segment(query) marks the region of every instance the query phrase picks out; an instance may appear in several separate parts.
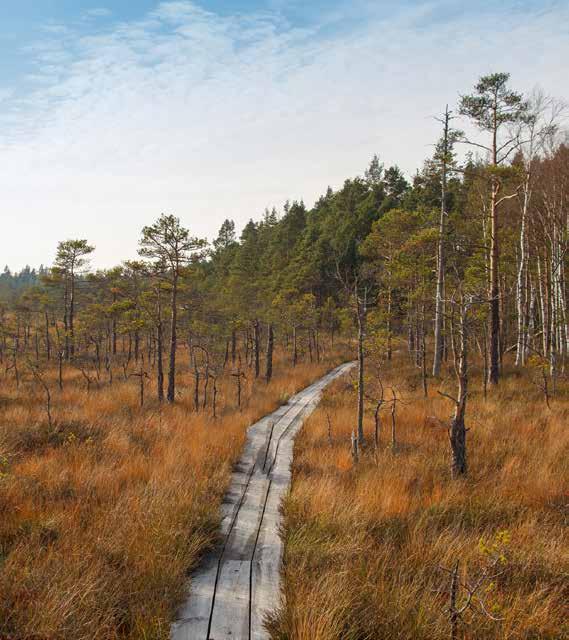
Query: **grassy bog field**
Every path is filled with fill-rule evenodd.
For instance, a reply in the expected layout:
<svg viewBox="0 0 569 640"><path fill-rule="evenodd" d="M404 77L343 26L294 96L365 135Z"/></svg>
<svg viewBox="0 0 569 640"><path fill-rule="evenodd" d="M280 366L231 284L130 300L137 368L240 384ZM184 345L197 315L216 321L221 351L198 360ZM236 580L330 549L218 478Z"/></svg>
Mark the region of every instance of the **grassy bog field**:
<svg viewBox="0 0 569 640"><path fill-rule="evenodd" d="M248 373L243 383L242 410L237 410L235 381L229 374L219 383L218 420L212 418L210 408L194 412L193 377L184 363L178 377L179 395L176 405L158 405L149 384L144 409L139 407L139 386L136 378L123 379L117 374L112 387L104 382L92 384L89 391L79 370L65 366L63 392L57 389L57 370L49 370L46 380L51 389L53 426L49 428L43 389L23 371L18 388L11 373L0 380L0 637L13 639L84 640L124 638L153 640L167 638L175 609L184 594L187 573L215 540L219 519L218 511L233 465L241 450L247 426L269 412L343 359L339 348L317 364L300 364L293 369L281 353L275 360L275 375L269 386Z"/></svg>
<svg viewBox="0 0 569 640"><path fill-rule="evenodd" d="M381 414L382 426L379 450L373 446L373 407L366 418L367 448L355 465L350 450L350 435L355 426L356 399L353 382L337 382L298 436L295 449L292 492L285 506L285 604L272 622L273 637L279 640L440 640L451 638L449 611L451 572L459 560L459 583L475 584L496 556L500 576L484 582L478 593L484 601L465 611L456 638L474 640L560 640L569 638L569 462L568 399L562 383L549 411L528 370L520 373L508 366L499 388L483 398L480 372L473 369L467 414L469 473L465 479L450 480L448 434L439 422L452 414L451 402L437 394L437 389L454 392L454 379L451 373L443 385L432 385L425 400L417 369L402 355L381 372L388 400L393 385L402 401L396 408L396 450L391 447L391 410L388 404ZM468 591L458 588L457 607L466 602ZM371 378L368 382L371 396L377 388Z"/></svg>

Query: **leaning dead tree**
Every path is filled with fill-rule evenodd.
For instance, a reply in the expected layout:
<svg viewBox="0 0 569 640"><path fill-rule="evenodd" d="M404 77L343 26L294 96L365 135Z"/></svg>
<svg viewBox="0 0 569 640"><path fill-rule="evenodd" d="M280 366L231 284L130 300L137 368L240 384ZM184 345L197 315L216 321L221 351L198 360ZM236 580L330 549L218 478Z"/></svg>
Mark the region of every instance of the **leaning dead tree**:
<svg viewBox="0 0 569 640"><path fill-rule="evenodd" d="M441 391L438 393L454 402L455 410L449 426L449 438L451 453L451 469L452 477L456 478L467 474L467 451L465 417L468 392L468 319L469 311L474 302L473 296L466 296L460 291L459 301L452 299L453 311L458 310L459 320L458 327L455 326L454 318L451 316L451 339L454 361L454 367L457 384L457 398Z"/></svg>

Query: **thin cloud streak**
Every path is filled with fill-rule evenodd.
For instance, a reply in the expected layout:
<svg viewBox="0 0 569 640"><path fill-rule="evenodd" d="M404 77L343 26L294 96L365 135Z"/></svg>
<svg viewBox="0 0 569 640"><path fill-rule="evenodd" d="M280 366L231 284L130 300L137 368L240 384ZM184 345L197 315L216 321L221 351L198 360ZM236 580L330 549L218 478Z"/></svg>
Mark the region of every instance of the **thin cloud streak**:
<svg viewBox="0 0 569 640"><path fill-rule="evenodd" d="M281 206L286 198L304 198L309 205L328 185L339 186L345 177L362 172L373 152L412 173L431 152L430 144L438 137L437 124L430 117L456 101L458 90L467 91L480 74L494 70L510 70L514 86L528 90L537 82L554 94L563 84L564 73L559 62L569 54L568 9L522 13L489 7L477 16L441 11L453 3L432 2L399 10L367 3L366 22L347 29L330 29L329 19L303 28L289 23L280 11L221 16L186 1L163 2L143 19L88 33L71 33L36 44L31 53L36 61L36 89L18 98L8 92L0 104L0 171L5 205L0 256L12 266L50 261L58 239L74 236L86 237L98 247L94 264L105 267L135 254L139 229L163 211L177 213L195 234L213 237L225 217L234 217L240 226L269 206ZM335 8L332 22L336 23L342 9ZM18 247L27 245L28 255L22 256ZM13 241L26 233L26 243ZM490 18L495 30L486 29Z"/></svg>

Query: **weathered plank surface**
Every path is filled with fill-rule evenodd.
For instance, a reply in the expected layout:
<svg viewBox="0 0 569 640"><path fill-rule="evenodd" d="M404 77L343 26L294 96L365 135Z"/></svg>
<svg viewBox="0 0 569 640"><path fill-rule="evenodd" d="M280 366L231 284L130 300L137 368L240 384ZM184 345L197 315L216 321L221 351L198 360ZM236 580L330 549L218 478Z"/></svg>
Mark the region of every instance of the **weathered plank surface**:
<svg viewBox="0 0 569 640"><path fill-rule="evenodd" d="M268 640L268 635L263 624L266 614L278 606L280 599L280 567L282 556L282 542L278 534L281 521L280 504L290 484L294 437L305 419L317 406L323 389L335 379L348 371L354 365L350 363L339 367L291 398L288 403L249 428L246 443L223 503L221 528L222 544L204 560L200 569L192 575L189 585L189 597L178 613L178 620L172 625L171 640Z"/></svg>

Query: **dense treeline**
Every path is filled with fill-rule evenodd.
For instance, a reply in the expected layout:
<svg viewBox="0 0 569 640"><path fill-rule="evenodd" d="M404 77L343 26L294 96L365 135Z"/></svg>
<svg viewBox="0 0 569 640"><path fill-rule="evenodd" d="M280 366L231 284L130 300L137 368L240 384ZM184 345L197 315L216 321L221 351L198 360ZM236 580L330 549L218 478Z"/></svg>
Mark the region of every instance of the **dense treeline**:
<svg viewBox="0 0 569 640"><path fill-rule="evenodd" d="M142 375L154 375L157 397L175 401L176 353L181 342L189 349L195 374L205 382L230 363L239 376L246 367L270 381L274 340L286 347L293 365L302 357L317 361L324 347L323 332L331 343L336 333L359 326L360 392L363 413L364 359L375 344L390 359L393 334L407 333L410 353L422 371L425 388L429 376L440 377L441 363L454 355L458 380L456 422L461 430L467 395L467 351L474 348L483 356L488 384L498 384L504 354L514 353L516 365L540 366L546 395L552 392L565 369L569 343L566 272L568 240L569 150L560 129L564 105L537 92L526 98L508 88L509 74L495 74L482 78L471 95L463 96L455 113L447 108L441 120L441 137L433 154L409 184L397 166L385 167L376 155L362 177L347 180L337 192L329 188L309 211L303 202L286 203L281 214L267 210L260 221L249 221L238 238L234 222L226 219L211 246L192 236L177 218L165 215L141 233L139 259L105 271L86 272L87 258L94 249L85 240L61 241L53 268L29 279L27 288L14 288L10 299L1 304L0 359L17 372L17 358L31 352L38 364L45 359L67 361L96 371L97 379L145 359ZM470 139L453 125L460 119L476 128L478 135ZM466 470L466 462L455 461L458 473Z"/></svg>
<svg viewBox="0 0 569 640"><path fill-rule="evenodd" d="M41 265L38 270L32 268L28 265L18 272L12 273L7 264L0 276L0 300L8 304L12 302L15 296L19 295L23 290L31 286L38 285L41 277L47 274L47 269Z"/></svg>

